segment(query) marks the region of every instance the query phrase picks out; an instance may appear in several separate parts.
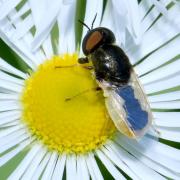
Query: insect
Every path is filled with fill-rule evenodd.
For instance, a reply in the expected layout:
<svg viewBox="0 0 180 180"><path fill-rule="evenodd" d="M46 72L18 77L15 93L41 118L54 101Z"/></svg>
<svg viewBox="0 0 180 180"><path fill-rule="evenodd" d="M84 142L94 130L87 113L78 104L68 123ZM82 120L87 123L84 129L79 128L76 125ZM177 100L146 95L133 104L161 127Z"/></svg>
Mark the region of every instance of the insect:
<svg viewBox="0 0 180 180"><path fill-rule="evenodd" d="M79 58L78 61L80 64L84 64L90 61L92 62L92 67L94 70L95 77L99 86L101 87L104 93L105 98L105 102L108 112L116 127L121 133L131 138L138 138L143 136L148 130L152 123L152 115L148 101L146 96L136 74L133 69L127 56L124 52L119 46L115 45L115 37L112 31L104 27L98 27L93 29L93 24L95 20L96 16L95 17L92 24L91 30L84 22L80 21L80 22L89 29L83 40L82 47L83 52L85 56L84 58Z"/></svg>

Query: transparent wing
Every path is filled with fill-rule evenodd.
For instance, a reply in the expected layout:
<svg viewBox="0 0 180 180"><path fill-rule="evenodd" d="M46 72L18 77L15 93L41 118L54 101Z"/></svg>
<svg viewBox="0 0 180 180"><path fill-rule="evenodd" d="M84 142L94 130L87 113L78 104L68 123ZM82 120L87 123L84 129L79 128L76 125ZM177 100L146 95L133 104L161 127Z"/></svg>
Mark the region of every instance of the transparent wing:
<svg viewBox="0 0 180 180"><path fill-rule="evenodd" d="M120 132L127 136L131 138L135 138L136 137L134 133L130 127L130 126L127 120L126 119L126 112L124 108L123 109L124 102L122 98L113 90L108 90L110 91L106 92L108 94L105 100L105 102L108 112L116 127Z"/></svg>
<svg viewBox="0 0 180 180"><path fill-rule="evenodd" d="M119 88L113 89L108 89L104 84L100 84L103 89L106 97L105 103L106 101L106 106L110 116L118 130L127 136L131 138L137 138L143 136L149 128L152 122L152 115L149 104L147 100L147 98L138 80L137 75L133 72L132 71L130 82L125 86Z"/></svg>
<svg viewBox="0 0 180 180"><path fill-rule="evenodd" d="M141 118L137 116L137 121L139 124L143 124L143 122L142 122L144 120L144 127L142 126L143 127L138 130L135 130L134 128L134 132L139 138L139 136L143 136L152 124L153 118L152 112L146 95L144 90L143 87L139 81L138 77L134 71L132 71L131 76L131 78L129 84L132 88L134 91L135 98L137 99L143 112L142 111L140 115L142 115L145 111L147 115L146 119L143 115L142 118L142 119ZM140 119L142 120L141 122L138 121L141 121L138 119Z"/></svg>

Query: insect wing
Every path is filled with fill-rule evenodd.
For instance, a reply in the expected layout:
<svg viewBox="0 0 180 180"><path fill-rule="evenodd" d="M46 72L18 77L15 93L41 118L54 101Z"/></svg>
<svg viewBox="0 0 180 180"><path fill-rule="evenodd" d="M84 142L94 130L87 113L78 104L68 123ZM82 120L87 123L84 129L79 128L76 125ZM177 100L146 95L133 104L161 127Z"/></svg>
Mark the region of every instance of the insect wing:
<svg viewBox="0 0 180 180"><path fill-rule="evenodd" d="M108 110L110 116L118 130L127 136L131 138L137 138L142 136L145 134L152 122L152 115L149 104L142 88L136 74L133 71L131 74L131 78L129 84L125 86L117 88L118 89L106 91L107 97L105 101L106 101L106 106Z"/></svg>
<svg viewBox="0 0 180 180"><path fill-rule="evenodd" d="M121 133L131 138L135 138L136 137L134 133L130 127L130 125L126 119L126 112L123 106L124 105L124 101L118 94L115 90L110 90L107 92L106 90L106 97L105 102L108 112L116 127Z"/></svg>
<svg viewBox="0 0 180 180"><path fill-rule="evenodd" d="M131 78L129 84L132 88L134 95L135 98L134 103L135 103L134 106L135 106L134 110L137 113L133 112L135 117L132 117L134 121L134 123L132 127L134 134L135 132L136 137L140 137L144 135L152 124L153 117L149 103L147 97L143 88L135 72L133 70L131 73Z"/></svg>

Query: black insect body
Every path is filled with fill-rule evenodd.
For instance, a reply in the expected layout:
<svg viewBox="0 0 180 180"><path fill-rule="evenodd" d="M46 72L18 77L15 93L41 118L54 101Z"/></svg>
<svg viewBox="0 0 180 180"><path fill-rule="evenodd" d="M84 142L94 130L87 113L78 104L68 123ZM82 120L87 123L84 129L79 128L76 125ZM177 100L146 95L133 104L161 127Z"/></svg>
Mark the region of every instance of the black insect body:
<svg viewBox="0 0 180 180"><path fill-rule="evenodd" d="M134 71L127 56L121 48L115 45L115 37L112 31L108 29L103 27L99 27L94 29L90 29L87 25L82 22L80 22L84 25L89 29L83 40L82 47L83 52L86 57L84 58L79 58L78 60L80 64L88 63L91 60L95 74L96 79L99 85L103 89L105 96L105 103L110 116L118 130L125 135L131 138L135 138L143 136L146 132L150 126L152 122L152 115L148 101L146 96L139 81L137 76Z"/></svg>

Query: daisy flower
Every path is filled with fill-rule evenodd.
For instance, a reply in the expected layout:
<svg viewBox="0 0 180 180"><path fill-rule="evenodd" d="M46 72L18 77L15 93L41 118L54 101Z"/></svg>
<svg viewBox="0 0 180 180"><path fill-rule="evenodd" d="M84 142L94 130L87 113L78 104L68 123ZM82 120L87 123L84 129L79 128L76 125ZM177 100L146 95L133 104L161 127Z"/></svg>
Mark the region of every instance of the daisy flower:
<svg viewBox="0 0 180 180"><path fill-rule="evenodd" d="M0 170L1 178L10 180L19 179L69 179L99 179L180 179L180 153L179 149L180 135L180 85L180 54L180 39L179 35L180 29L180 9L179 2L174 0L164 0L160 1L152 0L143 0L138 2L134 0L115 0L103 1L89 0L85 1L61 0L0 0L0 37L18 56L27 68L22 71L14 67L1 58L0 63ZM123 48L130 60L143 85L153 112L155 128L159 131L159 137L149 132L138 141L126 137L117 131L105 108L104 99L102 92L90 91L69 101L64 100L88 89L98 87L90 72L80 66L75 66L71 68L55 68L59 66L72 66L77 63L78 57L82 57L81 43L87 29L76 22L80 19L90 26L96 13L97 17L93 27L103 26L110 29L115 33L117 45Z"/></svg>

